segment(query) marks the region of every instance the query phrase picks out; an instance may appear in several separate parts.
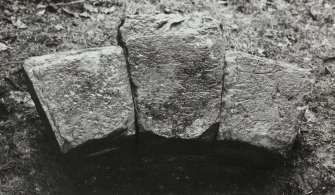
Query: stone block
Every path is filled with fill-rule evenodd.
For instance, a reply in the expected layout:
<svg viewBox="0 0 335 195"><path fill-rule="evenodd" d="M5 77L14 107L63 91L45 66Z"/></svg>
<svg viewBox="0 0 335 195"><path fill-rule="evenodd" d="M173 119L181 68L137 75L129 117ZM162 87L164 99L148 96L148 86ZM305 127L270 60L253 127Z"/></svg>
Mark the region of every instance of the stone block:
<svg viewBox="0 0 335 195"><path fill-rule="evenodd" d="M292 146L297 135L302 118L301 112L304 105L303 97L310 92L313 82L311 70L302 68L296 65L280 62L258 57L241 52L226 52L226 63L224 83L224 89L222 115L222 119L217 140L231 140L245 143L265 149L275 153L286 155Z"/></svg>
<svg viewBox="0 0 335 195"><path fill-rule="evenodd" d="M223 42L218 22L206 15L196 14L187 16L159 14L155 15L131 16L126 19L120 29L123 46L127 51L127 56L132 79L135 89L135 94L139 131L143 133L150 132L163 137L189 139L202 137L215 138L215 130L218 126L220 119L221 98L224 58Z"/></svg>
<svg viewBox="0 0 335 195"><path fill-rule="evenodd" d="M40 113L47 121L48 125L53 131L62 151L67 152L71 149L76 147L89 141L110 137L131 135L135 134L134 125L134 109L128 76L126 62L121 47L110 47L88 49L65 52L30 58L24 63L23 67L27 76L30 87L30 91L34 98L35 103L39 109Z"/></svg>

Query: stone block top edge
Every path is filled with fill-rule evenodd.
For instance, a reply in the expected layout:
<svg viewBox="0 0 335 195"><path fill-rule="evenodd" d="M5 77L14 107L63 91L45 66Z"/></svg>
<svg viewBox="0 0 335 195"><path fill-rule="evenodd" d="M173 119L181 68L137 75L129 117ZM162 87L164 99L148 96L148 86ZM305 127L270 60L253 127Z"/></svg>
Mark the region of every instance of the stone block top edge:
<svg viewBox="0 0 335 195"><path fill-rule="evenodd" d="M125 17L124 22L120 29L125 40L132 38L154 35L159 35L179 33L183 34L210 34L221 35L219 28L220 22L207 14L201 13L194 13L186 15L174 14L138 15L132 15Z"/></svg>
<svg viewBox="0 0 335 195"><path fill-rule="evenodd" d="M284 62L284 61L275 60L263 57L261 57L247 53L240 51L227 50L225 54L227 63L228 62L236 62L236 59L240 57L241 58L246 57L244 58L252 59L267 63L268 64L273 64L277 66L279 66L285 69L285 71L290 72L301 72L305 74L312 74L312 68L302 68L298 66L298 64Z"/></svg>
<svg viewBox="0 0 335 195"><path fill-rule="evenodd" d="M99 52L109 54L114 53L117 55L124 55L122 54L123 50L120 46L108 46L106 47L91 48L74 50L62 52L52 53L40 56L37 56L31 57L25 60L23 64L23 68L27 71L36 67L43 64L48 61L56 61L56 62L62 58L71 58L71 56L86 55L84 54ZM53 64L49 64L50 66Z"/></svg>

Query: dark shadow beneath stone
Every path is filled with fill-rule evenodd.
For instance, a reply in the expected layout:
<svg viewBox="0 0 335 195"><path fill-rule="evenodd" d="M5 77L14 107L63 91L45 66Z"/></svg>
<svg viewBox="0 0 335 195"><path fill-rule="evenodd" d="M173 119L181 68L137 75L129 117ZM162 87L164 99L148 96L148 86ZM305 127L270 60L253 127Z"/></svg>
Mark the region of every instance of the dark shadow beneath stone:
<svg viewBox="0 0 335 195"><path fill-rule="evenodd" d="M277 154L271 153L265 149L261 148L245 143L233 141L221 141L214 144L212 153L215 158L220 159L224 164L233 165L238 165L244 167L261 169L266 170L270 170L281 165L285 159Z"/></svg>
<svg viewBox="0 0 335 195"><path fill-rule="evenodd" d="M118 136L116 135L111 135L101 139L93 140L87 142L75 148L70 150L65 154L63 154L63 158L66 163L73 164L81 163L83 161L92 161L90 160L106 156L107 157L110 153L114 154L115 153L132 153L135 147L135 139L136 141L135 135L126 136L122 134Z"/></svg>
<svg viewBox="0 0 335 195"><path fill-rule="evenodd" d="M165 138L149 133L141 133L138 139L137 148L138 154L145 155L159 155L163 154L170 155L199 155L204 156L215 159L224 164L238 166L255 168L260 169L271 169L279 165L283 162L283 158L264 149L245 143L233 141L215 141L217 142L202 140L204 139L195 139L189 140L183 139Z"/></svg>
<svg viewBox="0 0 335 195"><path fill-rule="evenodd" d="M208 194L227 192L228 194L235 193L246 193L250 194L259 193L266 193L275 194L292 191L287 186L276 183L278 177L286 177L287 172L283 171L284 163L278 158L266 153L258 148L253 148L244 144L231 142L219 143L208 143L198 140L167 139L151 134L141 134L136 145L129 144L127 147L122 147L91 155L72 161L67 161L64 168L67 175L73 179L78 187L78 194L109 194L113 193L126 194L155 194L159 193L170 194ZM96 145L93 150L97 151ZM104 144L110 144L106 141ZM115 143L111 144L116 147Z"/></svg>

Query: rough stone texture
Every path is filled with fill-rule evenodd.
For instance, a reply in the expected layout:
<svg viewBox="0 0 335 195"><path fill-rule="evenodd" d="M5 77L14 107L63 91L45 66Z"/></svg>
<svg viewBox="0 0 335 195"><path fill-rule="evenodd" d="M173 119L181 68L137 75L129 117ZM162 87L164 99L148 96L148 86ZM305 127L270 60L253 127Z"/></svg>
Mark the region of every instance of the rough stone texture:
<svg viewBox="0 0 335 195"><path fill-rule="evenodd" d="M134 134L134 114L132 98L127 72L125 59L121 47L106 47L102 48L79 50L31 58L26 61L23 67L33 87L32 93L35 98L35 104L41 107L42 114L46 116L51 127L63 152L67 152L70 149L90 140L99 139L108 136L125 135Z"/></svg>
<svg viewBox="0 0 335 195"><path fill-rule="evenodd" d="M155 134L166 137L174 137L187 139L196 138L213 129L211 126L219 122L222 86L223 68L224 62L221 35L219 28L219 23L204 15L196 15L188 16L159 14L152 16L136 16L126 18L124 23L120 30L123 42L128 51L129 65L132 79L136 89L136 99L138 123L140 132L152 132Z"/></svg>
<svg viewBox="0 0 335 195"><path fill-rule="evenodd" d="M281 154L285 154L291 147L296 137L300 123L300 112L304 105L302 100L304 95L311 91L312 82L310 69L300 68L296 65L278 62L240 52L226 52L226 70L224 82L225 88L224 99L223 97L224 106L222 110L222 121L219 132L218 140L234 140L251 144Z"/></svg>

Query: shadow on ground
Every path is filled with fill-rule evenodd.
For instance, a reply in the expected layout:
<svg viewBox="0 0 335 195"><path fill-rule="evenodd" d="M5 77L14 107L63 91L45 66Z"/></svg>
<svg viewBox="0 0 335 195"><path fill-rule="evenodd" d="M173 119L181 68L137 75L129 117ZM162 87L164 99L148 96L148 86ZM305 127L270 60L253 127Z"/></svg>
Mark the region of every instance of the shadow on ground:
<svg viewBox="0 0 335 195"><path fill-rule="evenodd" d="M288 185L286 181L278 182L278 174L284 176L287 172L281 172L286 163L270 155L264 155L263 151L256 149L252 149L248 146L234 143L232 148L231 143L215 144L202 143L191 141L172 140L157 137L153 135L141 136L135 147L133 140L123 140L123 147L112 146L100 152L86 156L70 154L71 158L65 156L63 160L63 168L65 173L74 183L76 187L75 191L79 194L109 194L113 193L124 194L237 194L245 193L250 194L268 193L272 194L291 193L295 190ZM107 140L102 144L108 144ZM90 150L88 145L86 152Z"/></svg>

